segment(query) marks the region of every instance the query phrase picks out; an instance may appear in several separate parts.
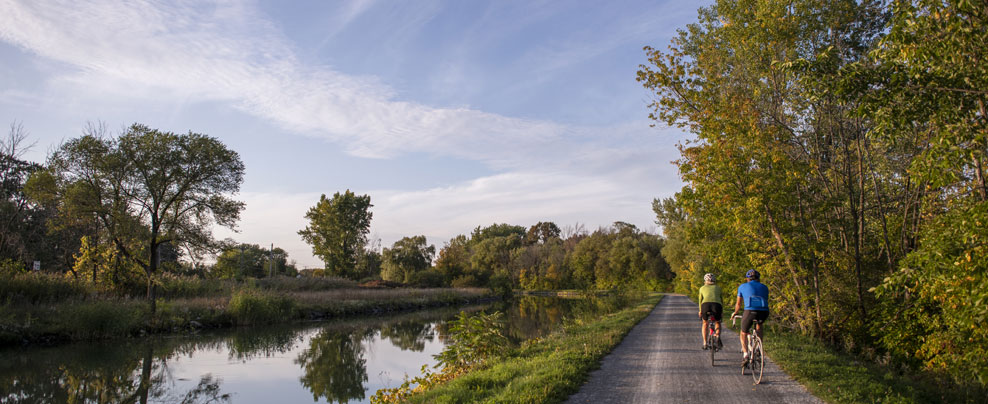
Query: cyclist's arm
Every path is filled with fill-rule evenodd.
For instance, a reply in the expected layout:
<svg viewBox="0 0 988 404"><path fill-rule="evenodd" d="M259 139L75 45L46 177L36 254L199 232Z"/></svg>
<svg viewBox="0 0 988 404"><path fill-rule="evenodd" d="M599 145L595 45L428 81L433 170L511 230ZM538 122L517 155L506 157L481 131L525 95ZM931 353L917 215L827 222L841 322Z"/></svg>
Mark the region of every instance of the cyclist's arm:
<svg viewBox="0 0 988 404"><path fill-rule="evenodd" d="M737 296L736 305L735 303L734 311L731 316L732 318L740 311L742 311L743 305L743 299L741 296Z"/></svg>

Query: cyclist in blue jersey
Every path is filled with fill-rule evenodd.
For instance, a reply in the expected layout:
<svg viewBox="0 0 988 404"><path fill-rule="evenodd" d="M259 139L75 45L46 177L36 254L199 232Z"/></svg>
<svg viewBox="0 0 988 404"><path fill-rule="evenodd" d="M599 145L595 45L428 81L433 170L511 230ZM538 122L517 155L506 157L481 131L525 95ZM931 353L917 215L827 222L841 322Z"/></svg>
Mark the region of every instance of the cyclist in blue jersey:
<svg viewBox="0 0 988 404"><path fill-rule="evenodd" d="M759 282L760 278L760 273L752 268L746 274L747 282L739 286L737 290L737 298L734 311L731 316L732 319L743 308L742 320L740 338L745 361L747 362L749 358L749 353L747 343L747 338L753 322L756 319L763 322L768 318L769 312L768 300L769 296L768 287ZM762 324L757 324L756 329L759 338L762 338Z"/></svg>

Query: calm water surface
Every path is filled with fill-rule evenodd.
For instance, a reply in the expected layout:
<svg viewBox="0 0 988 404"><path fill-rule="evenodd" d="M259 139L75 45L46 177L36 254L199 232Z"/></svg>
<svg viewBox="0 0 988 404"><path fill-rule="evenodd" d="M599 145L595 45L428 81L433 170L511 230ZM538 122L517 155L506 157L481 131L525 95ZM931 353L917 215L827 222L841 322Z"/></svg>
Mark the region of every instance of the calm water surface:
<svg viewBox="0 0 988 404"><path fill-rule="evenodd" d="M461 310L506 312L507 333L516 342L540 336L571 316L592 311L612 309L618 303L596 300L523 297L510 303L420 312L401 315L278 327L247 328L188 337L156 338L151 341L118 341L74 344L48 348L7 349L0 351L0 403L116 403L120 402L187 403L231 402L236 403L303 403L308 402L353 403L366 402L379 388L398 386L406 375L418 375L423 364L434 365L433 355L443 351L445 324Z"/></svg>

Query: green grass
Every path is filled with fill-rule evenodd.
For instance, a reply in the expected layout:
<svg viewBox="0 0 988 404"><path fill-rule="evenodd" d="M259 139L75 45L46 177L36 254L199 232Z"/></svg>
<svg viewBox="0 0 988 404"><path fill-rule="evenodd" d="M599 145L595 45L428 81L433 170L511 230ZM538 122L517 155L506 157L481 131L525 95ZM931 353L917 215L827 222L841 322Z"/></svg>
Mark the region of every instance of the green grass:
<svg viewBox="0 0 988 404"><path fill-rule="evenodd" d="M661 299L661 295L651 294L640 299L629 307L605 316L590 317L576 320L549 336L528 342L509 356L490 363L482 369L474 370L440 386L411 397L410 403L531 403L559 402L576 392L587 379L589 372L599 367L600 362L624 337L637 323L647 316L652 309Z"/></svg>
<svg viewBox="0 0 988 404"><path fill-rule="evenodd" d="M951 385L945 382L935 383L929 375L904 373L896 371L833 349L811 337L803 336L774 327L766 333L765 348L768 355L788 374L805 386L811 393L830 403L988 403L988 396L984 390L977 387Z"/></svg>

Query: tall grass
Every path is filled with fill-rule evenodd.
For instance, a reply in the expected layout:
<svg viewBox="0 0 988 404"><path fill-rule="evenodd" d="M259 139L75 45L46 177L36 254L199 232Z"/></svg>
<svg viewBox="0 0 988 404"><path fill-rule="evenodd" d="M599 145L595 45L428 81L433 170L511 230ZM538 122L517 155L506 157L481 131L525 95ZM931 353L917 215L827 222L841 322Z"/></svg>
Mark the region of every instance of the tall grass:
<svg viewBox="0 0 988 404"><path fill-rule="evenodd" d="M261 324L266 324L285 321L285 319L293 319L297 317L297 309L295 301L287 297L264 293L254 289L244 289L234 293L227 307L227 312L233 317L235 322L240 325Z"/></svg>
<svg viewBox="0 0 988 404"><path fill-rule="evenodd" d="M66 277L33 272L31 273L21 273L0 277L0 298L4 303L15 304L41 304L54 303L69 300L82 300L99 291L84 282Z"/></svg>

